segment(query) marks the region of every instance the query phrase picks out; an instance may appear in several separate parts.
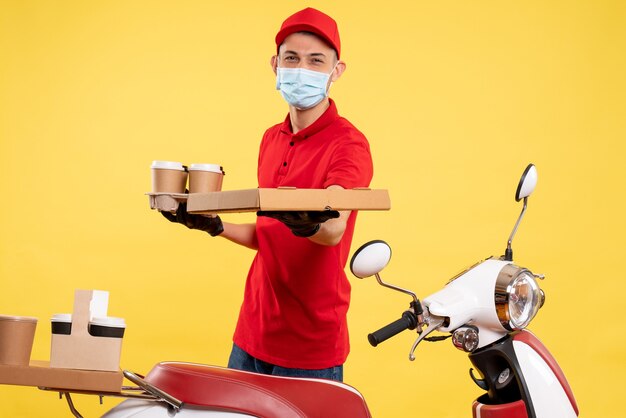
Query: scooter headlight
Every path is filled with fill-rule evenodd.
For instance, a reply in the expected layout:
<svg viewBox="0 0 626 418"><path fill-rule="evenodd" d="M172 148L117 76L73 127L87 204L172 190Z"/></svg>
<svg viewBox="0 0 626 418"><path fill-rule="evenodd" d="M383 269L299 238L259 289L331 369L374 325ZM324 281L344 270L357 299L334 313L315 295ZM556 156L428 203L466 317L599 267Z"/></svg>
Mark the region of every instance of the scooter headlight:
<svg viewBox="0 0 626 418"><path fill-rule="evenodd" d="M495 292L495 302L497 315L500 322L505 329L510 330L519 330L525 328L530 323L537 313L539 309L543 304L544 296L535 279L530 271L509 264L503 268L497 278Z"/></svg>

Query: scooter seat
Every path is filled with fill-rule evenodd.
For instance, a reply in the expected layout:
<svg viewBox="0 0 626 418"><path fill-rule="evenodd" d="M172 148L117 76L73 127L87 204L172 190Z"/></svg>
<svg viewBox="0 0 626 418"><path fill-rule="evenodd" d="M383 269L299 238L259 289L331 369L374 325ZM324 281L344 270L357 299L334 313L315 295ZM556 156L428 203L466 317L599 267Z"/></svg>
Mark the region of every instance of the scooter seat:
<svg viewBox="0 0 626 418"><path fill-rule="evenodd" d="M156 365L145 378L147 382L185 403L222 410L243 413L255 416L271 418L317 417L322 418L372 418L363 397L357 390L348 385L330 380L271 376L207 365L177 362L163 362Z"/></svg>

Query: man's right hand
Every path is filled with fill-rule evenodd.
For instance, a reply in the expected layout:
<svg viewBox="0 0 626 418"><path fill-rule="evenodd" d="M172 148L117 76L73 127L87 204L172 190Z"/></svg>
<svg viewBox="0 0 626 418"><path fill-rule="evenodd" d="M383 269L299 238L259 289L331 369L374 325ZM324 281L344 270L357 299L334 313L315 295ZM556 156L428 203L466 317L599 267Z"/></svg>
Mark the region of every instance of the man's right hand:
<svg viewBox="0 0 626 418"><path fill-rule="evenodd" d="M208 233L212 236L216 236L222 233L224 229L222 222L219 216L211 217L200 215L191 214L187 212L186 203L181 201L175 214L170 212L164 211L161 212L163 216L171 222L183 224L188 228L204 231Z"/></svg>

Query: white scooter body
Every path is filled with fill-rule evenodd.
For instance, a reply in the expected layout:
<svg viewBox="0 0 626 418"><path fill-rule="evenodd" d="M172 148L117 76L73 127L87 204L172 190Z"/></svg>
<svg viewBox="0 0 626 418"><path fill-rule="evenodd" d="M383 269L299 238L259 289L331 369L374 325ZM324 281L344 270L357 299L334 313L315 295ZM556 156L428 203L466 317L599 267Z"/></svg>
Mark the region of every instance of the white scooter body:
<svg viewBox="0 0 626 418"><path fill-rule="evenodd" d="M544 278L512 263L511 242L526 209L527 198L535 188L538 174L532 163L526 169L517 188L516 201L524 200L524 207L509 238L505 255L500 258L492 257L478 263L455 277L441 290L420 301L413 292L383 282L379 274L391 259L391 250L383 240L372 241L359 248L352 257L350 267L354 275L360 278L375 276L379 284L409 295L414 299L401 318L368 335L369 342L375 346L406 329L417 330L418 336L409 353L409 360L415 360L414 352L421 341L439 341L447 337L429 337L435 331L451 334L453 343L457 348L468 353L471 361L482 377L476 377L471 368L470 376L485 393L473 402L473 414L474 418L572 418L578 416L578 408L571 389L560 368L549 352L533 334L525 329L544 302L545 297L536 280Z"/></svg>
<svg viewBox="0 0 626 418"><path fill-rule="evenodd" d="M533 406L538 417L552 417L573 418L578 416L577 406L574 400L572 392L560 368L554 369L555 360L551 366L543 356L530 343L523 341L519 341L514 338L513 345L521 370L521 374L525 379Z"/></svg>
<svg viewBox="0 0 626 418"><path fill-rule="evenodd" d="M479 350L504 339L506 340L500 345L511 344L506 338L509 332L503 327L493 307L496 281L505 266L510 266L509 270L520 269L508 261L490 258L478 264L453 280L442 290L424 299L423 304L428 310L430 314L449 319L446 326L441 326L438 331L452 333L460 327L471 325L477 328L480 341L475 350ZM548 351L529 331L522 331L512 336L512 350L514 354L505 356L510 364L499 374L497 385L504 386L507 380L516 378L522 390L522 397L528 399L536 417L553 417L572 418L578 415L577 407L570 388L562 372ZM486 416L511 416L515 409L525 410L521 404L517 405L498 404L499 414L490 413ZM487 410L494 409L490 406L475 402L474 411L476 417L484 416ZM525 417L529 415L523 411Z"/></svg>
<svg viewBox="0 0 626 418"><path fill-rule="evenodd" d="M464 325L479 325L480 333L480 341L478 348L483 347L505 336L507 332L502 327L494 309L494 300L493 296L496 280L503 267L513 263L496 259L487 259L453 280L441 290L429 296L423 300L423 304L432 315L449 318L449 325L440 327L438 331L451 332Z"/></svg>
<svg viewBox="0 0 626 418"><path fill-rule="evenodd" d="M504 329L493 308L495 283L504 266L516 267L511 262L491 258L480 263L451 281L444 289L424 299L423 304L428 310L430 314L449 319L447 325L439 327L438 331L452 333L458 328L469 325L476 326L481 339L475 350L479 350L507 337L508 331ZM504 356L510 358L508 372L502 370L499 375L497 385L504 386L508 380L516 378L522 389L522 397L529 399L536 417L551 417L572 418L578 416L578 410L571 390L561 370L554 359L541 343L527 330L512 336L512 350L514 354ZM511 417L518 408L524 416L528 416L522 404L508 405L499 403L497 414L494 414L492 406L476 402L474 406L475 417ZM502 344L510 343L506 339ZM488 410L492 412L485 415Z"/></svg>
<svg viewBox="0 0 626 418"><path fill-rule="evenodd" d="M124 401L112 409L101 418L172 418L172 413L165 405L151 401L132 399ZM187 405L176 414L176 418L231 418L254 417L250 415L232 412L212 410L191 405Z"/></svg>

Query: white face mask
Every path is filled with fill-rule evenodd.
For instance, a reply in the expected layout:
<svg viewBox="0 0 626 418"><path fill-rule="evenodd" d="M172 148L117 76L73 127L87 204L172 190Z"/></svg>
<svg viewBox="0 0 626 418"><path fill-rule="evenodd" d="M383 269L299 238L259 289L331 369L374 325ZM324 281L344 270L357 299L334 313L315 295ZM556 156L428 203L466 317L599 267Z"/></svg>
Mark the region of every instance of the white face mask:
<svg viewBox="0 0 626 418"><path fill-rule="evenodd" d="M336 63L330 73L324 73L301 68L287 68L277 67L276 89L280 91L284 99L291 105L300 110L304 110L309 109L315 106L328 96L327 84L330 77L337 65Z"/></svg>

